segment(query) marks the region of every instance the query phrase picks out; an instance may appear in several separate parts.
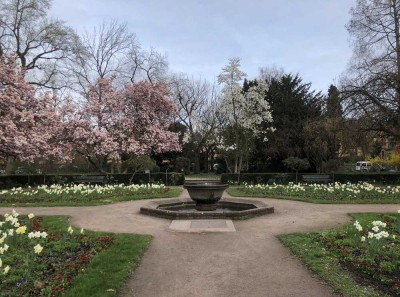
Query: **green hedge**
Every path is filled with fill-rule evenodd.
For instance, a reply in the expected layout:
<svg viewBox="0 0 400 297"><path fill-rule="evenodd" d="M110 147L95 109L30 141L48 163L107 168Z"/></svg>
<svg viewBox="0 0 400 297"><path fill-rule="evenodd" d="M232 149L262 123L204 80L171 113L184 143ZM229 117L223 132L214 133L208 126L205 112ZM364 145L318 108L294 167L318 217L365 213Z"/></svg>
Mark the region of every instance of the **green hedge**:
<svg viewBox="0 0 400 297"><path fill-rule="evenodd" d="M132 183L137 184L157 183L161 183L170 186L183 185L184 183L185 177L183 173L178 173L172 172L166 173L161 172L157 173L151 173L150 175L145 173L136 174L133 176ZM121 183L128 184L133 174L109 174L109 179L110 183Z"/></svg>
<svg viewBox="0 0 400 297"><path fill-rule="evenodd" d="M0 188L8 188L22 186L36 186L46 184L48 185L53 184L65 184L72 183L75 176L79 176L79 174L65 174L61 175L55 174L48 175L38 174L33 175L0 175ZM170 172L168 174L164 173L151 173L150 175L145 173L139 173L135 174L132 180L132 183L137 184L144 184L151 183L164 184L170 186L183 185L185 179L184 174L180 173ZM132 175L130 174L108 174L109 183L121 183L128 184ZM90 175L81 175L84 176L94 176L94 174Z"/></svg>
<svg viewBox="0 0 400 297"><path fill-rule="evenodd" d="M245 183L250 184L270 184L274 183L281 184L287 184L290 182L296 182L296 177L295 173L254 173L232 174L228 173L221 175L221 182L231 184L241 184ZM334 182L346 183L348 182L352 183L367 182L375 184L400 184L400 173L331 173ZM301 173L299 173L299 182L301 179Z"/></svg>
<svg viewBox="0 0 400 297"><path fill-rule="evenodd" d="M73 182L73 177L79 174L67 174L59 175L55 174L47 175L37 174L35 175L0 175L0 188L7 188L19 186L35 186L45 184L65 184ZM274 183L281 184L286 184L297 181L295 173L254 173L232 174L228 173L221 175L221 182L231 184L270 184ZM350 183L367 182L377 184L400 184L400 173L333 173L332 176L334 181L343 183L352 182ZM169 172L168 174L160 172L161 173L151 173L149 179L149 174L141 173L135 174L132 181L134 184L161 183L168 185L168 186L183 185L186 177L181 173ZM121 183L128 184L132 174L109 174L109 183ZM299 172L299 181L301 175Z"/></svg>
<svg viewBox="0 0 400 297"><path fill-rule="evenodd" d="M290 182L296 182L296 177L295 173L253 173L235 174L227 173L221 175L221 182L231 184L241 184L245 183L250 184L270 184L274 183L281 184L287 184Z"/></svg>
<svg viewBox="0 0 400 297"><path fill-rule="evenodd" d="M400 184L400 173L361 173L363 174L357 173L334 173L332 175L335 182L347 183L348 182L352 183L365 182L376 184Z"/></svg>

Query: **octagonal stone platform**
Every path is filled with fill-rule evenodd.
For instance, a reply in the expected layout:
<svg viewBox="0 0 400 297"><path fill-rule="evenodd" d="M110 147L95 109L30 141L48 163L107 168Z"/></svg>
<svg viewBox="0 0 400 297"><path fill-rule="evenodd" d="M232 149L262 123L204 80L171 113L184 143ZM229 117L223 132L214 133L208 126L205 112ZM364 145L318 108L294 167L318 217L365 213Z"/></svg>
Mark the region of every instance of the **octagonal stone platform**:
<svg viewBox="0 0 400 297"><path fill-rule="evenodd" d="M274 212L274 208L268 206L262 202L248 199L233 199L225 198L217 203L217 209L213 211L200 211L196 210L196 204L194 201L186 199L174 199L159 201L154 201L150 202L144 207L140 208L140 213L157 217L175 220L207 219L223 219L242 220L261 215L269 214Z"/></svg>
<svg viewBox="0 0 400 297"><path fill-rule="evenodd" d="M179 232L198 233L203 233L236 232L236 230L232 221L233 220L222 220L218 219L206 220L203 219L199 220L173 220L169 227L170 230Z"/></svg>

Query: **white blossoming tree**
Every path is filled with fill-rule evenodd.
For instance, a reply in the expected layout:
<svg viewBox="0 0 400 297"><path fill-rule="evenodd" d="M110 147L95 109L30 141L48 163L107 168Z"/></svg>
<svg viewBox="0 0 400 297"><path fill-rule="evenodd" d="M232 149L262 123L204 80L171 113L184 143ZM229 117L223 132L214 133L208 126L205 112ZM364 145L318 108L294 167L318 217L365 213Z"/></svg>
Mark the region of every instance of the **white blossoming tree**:
<svg viewBox="0 0 400 297"><path fill-rule="evenodd" d="M242 167L243 159L249 150L251 142L254 137L264 137L263 133L271 129L272 118L269 103L264 99L268 88L265 81L257 81L257 84L251 86L247 92L243 92L240 82L247 75L240 70L240 59L236 58L232 58L226 66L222 69L222 73L218 77L218 82L223 86L219 109L220 115L224 119L225 125L222 135L220 148L224 150L226 154L228 153L232 154L233 166L234 173L240 173Z"/></svg>

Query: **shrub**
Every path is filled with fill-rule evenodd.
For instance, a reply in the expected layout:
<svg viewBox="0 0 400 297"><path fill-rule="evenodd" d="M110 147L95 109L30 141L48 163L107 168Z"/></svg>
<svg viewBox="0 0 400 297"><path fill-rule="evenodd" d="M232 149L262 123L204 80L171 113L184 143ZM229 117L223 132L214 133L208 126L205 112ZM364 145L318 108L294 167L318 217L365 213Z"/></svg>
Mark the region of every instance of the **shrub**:
<svg viewBox="0 0 400 297"><path fill-rule="evenodd" d="M191 162L189 158L183 157L177 157L175 160L174 170L177 172L184 172L185 174L189 174L190 172L190 168Z"/></svg>
<svg viewBox="0 0 400 297"><path fill-rule="evenodd" d="M283 162L284 166L289 169L296 172L306 170L310 168L310 164L308 160L295 157L290 157L283 160Z"/></svg>

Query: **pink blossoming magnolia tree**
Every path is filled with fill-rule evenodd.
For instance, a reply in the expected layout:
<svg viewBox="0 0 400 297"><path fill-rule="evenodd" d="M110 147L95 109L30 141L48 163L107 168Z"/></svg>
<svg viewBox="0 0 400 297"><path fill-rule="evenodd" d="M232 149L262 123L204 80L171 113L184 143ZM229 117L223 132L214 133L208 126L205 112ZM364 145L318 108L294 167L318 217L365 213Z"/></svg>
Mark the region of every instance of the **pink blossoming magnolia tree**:
<svg viewBox="0 0 400 297"><path fill-rule="evenodd" d="M176 115L176 107L170 99L169 90L165 84L161 83L152 84L144 81L126 85L120 89L114 88L110 79L99 79L95 85L89 90L86 102L82 106L65 126L63 130L63 135L77 152L88 160L99 172L107 173L107 163L112 162L118 162L126 160L134 156L180 150L178 134L167 130Z"/></svg>
<svg viewBox="0 0 400 297"><path fill-rule="evenodd" d="M40 94L36 95L34 88L24 80L24 70L17 66L16 61L12 56L6 56L0 56L0 160L8 164L6 171L9 173L12 169L11 163L15 160L26 161L31 162L40 157L47 155L55 155L61 152L59 149L52 145L56 131L59 126L59 119L52 104L52 95L48 94Z"/></svg>

